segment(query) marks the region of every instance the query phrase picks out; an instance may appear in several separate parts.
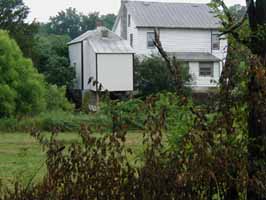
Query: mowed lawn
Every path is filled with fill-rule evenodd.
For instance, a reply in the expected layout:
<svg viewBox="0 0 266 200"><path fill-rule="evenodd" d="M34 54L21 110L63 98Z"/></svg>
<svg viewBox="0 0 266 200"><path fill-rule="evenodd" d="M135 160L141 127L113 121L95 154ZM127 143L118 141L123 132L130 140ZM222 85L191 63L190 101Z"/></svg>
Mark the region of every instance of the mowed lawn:
<svg viewBox="0 0 266 200"><path fill-rule="evenodd" d="M8 186L13 182L18 180L26 184L36 173L40 167L45 161L46 156L45 151L35 138L25 133L0 133L0 179L2 183ZM128 146L132 149L134 153L134 157L129 158L134 161L142 151L142 134L133 132L127 134L127 142ZM58 140L63 141L66 145L81 141L81 139L77 133L60 133L58 136ZM33 181L37 181L41 179L45 173L45 166L37 173L37 175ZM47 135L49 133L43 133Z"/></svg>

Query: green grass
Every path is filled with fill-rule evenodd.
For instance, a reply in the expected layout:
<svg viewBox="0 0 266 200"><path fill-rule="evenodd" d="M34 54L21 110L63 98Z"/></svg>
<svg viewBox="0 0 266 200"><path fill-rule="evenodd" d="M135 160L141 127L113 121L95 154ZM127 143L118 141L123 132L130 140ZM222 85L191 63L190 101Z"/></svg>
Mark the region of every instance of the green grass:
<svg viewBox="0 0 266 200"><path fill-rule="evenodd" d="M39 144L37 140L28 134L24 133L0 133L0 180L7 186L11 184L15 181L21 181L26 184L37 171L45 160L45 153L42 148ZM134 155L129 158L135 161L137 156L141 153L142 145L142 133L128 133L127 140L127 145L133 149ZM58 139L67 145L72 143L82 141L77 133L61 133L58 135ZM41 179L45 173L45 167L43 167L37 175L33 181L37 181Z"/></svg>

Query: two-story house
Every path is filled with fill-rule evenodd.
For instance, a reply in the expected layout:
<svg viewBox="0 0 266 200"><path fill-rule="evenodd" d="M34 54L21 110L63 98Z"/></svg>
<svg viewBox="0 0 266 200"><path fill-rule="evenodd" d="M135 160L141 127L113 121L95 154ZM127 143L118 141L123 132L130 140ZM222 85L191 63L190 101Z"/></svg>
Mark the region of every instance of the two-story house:
<svg viewBox="0 0 266 200"><path fill-rule="evenodd" d="M210 8L205 4L179 3L154 2L134 1L130 1L122 0L118 16L114 25L113 31L127 41L139 56L148 56L152 54L159 54L153 42L155 36L154 32L154 28L158 28L160 35L160 39L164 49L171 55L175 56L178 60L186 63L189 67L189 71L193 78L191 83L192 87L213 87L217 86L226 54L227 40L224 38L219 38L219 33L220 23Z"/></svg>

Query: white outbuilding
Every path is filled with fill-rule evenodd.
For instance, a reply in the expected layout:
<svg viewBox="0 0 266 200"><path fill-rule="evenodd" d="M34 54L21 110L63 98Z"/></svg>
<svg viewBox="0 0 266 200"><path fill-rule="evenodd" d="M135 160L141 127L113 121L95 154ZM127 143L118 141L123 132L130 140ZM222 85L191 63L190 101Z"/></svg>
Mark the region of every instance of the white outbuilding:
<svg viewBox="0 0 266 200"><path fill-rule="evenodd" d="M115 33L104 27L99 27L95 30L88 31L75 39L68 43L70 60L71 65L75 67L76 79L74 89L82 91L83 95L85 91L90 91L94 92L107 90L110 92L128 92L133 91L133 73L134 51L127 42Z"/></svg>

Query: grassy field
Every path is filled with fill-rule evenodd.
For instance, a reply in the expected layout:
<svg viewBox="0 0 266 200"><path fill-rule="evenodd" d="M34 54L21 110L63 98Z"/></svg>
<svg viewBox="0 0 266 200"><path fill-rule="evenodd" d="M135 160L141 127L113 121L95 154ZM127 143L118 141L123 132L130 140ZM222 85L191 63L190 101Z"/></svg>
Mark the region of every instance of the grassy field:
<svg viewBox="0 0 266 200"><path fill-rule="evenodd" d="M0 179L4 185L8 185L17 180L27 183L40 167L45 159L45 153L42 148L36 140L28 134L24 133L0 133ZM129 133L127 137L127 142L128 146L132 148L136 155L140 154L142 147L142 134L138 133ZM79 142L81 137L76 133L60 133L58 137L59 140L64 142L65 145L70 144L74 142ZM45 168L42 168L36 177L34 181L39 181L45 172ZM136 157L129 159L137 159L137 155Z"/></svg>

